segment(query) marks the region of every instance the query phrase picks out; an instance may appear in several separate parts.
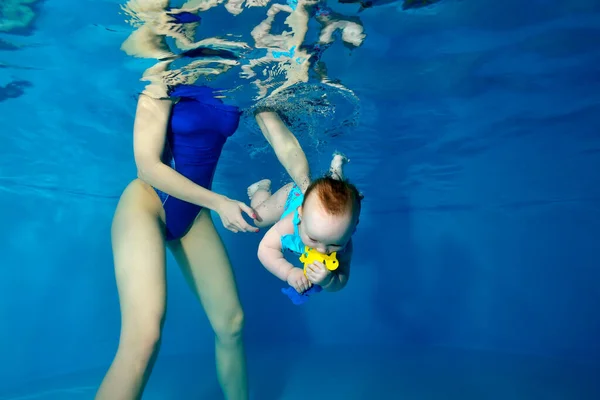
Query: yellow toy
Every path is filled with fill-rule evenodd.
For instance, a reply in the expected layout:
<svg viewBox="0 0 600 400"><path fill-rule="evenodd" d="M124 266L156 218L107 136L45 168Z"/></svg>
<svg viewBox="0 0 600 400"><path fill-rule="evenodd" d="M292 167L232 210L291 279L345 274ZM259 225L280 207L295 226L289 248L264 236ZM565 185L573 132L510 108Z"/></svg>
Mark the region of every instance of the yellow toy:
<svg viewBox="0 0 600 400"><path fill-rule="evenodd" d="M333 271L339 267L339 263L336 257L336 252L334 252L329 255L323 254L312 248L305 246L304 251L298 259L304 264L304 273L306 277L306 267L316 261L322 262L328 270ZM286 288L280 290L289 297L293 304L298 305L305 303L311 295L318 293L323 290L321 286L314 284L308 290L302 293L298 293L294 288L290 286Z"/></svg>
<svg viewBox="0 0 600 400"><path fill-rule="evenodd" d="M333 252L329 255L323 254L311 247L305 246L304 252L299 259L304 265L304 272L306 276L306 267L316 261L322 262L329 271L335 271L339 267L339 263L336 257L337 252Z"/></svg>

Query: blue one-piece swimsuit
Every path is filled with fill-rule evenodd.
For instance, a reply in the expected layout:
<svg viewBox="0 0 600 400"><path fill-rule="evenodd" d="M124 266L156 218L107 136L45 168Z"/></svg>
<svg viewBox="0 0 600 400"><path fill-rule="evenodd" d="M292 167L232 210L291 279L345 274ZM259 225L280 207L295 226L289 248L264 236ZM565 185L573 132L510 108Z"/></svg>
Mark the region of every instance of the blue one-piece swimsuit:
<svg viewBox="0 0 600 400"><path fill-rule="evenodd" d="M238 128L241 112L237 107L224 104L221 100L214 98L214 90L208 87L191 85L180 85L170 92L170 97L180 99L173 106L169 122L165 147L163 154L162 161L193 182L207 189L211 190L213 178L222 149L226 141ZM191 226L202 207L179 199L154 188L161 199L166 216L166 240L178 239L184 236Z"/></svg>

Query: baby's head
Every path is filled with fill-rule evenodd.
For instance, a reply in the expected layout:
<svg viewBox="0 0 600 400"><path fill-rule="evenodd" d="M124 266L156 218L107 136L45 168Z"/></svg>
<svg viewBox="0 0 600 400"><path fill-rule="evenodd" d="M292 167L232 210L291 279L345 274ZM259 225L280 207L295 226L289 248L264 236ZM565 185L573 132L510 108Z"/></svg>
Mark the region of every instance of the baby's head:
<svg viewBox="0 0 600 400"><path fill-rule="evenodd" d="M354 232L359 219L362 198L355 186L347 182L334 179L330 177L322 177L312 182L306 190L304 199L299 211L301 222L299 228L300 237L304 244L326 254L344 249Z"/></svg>

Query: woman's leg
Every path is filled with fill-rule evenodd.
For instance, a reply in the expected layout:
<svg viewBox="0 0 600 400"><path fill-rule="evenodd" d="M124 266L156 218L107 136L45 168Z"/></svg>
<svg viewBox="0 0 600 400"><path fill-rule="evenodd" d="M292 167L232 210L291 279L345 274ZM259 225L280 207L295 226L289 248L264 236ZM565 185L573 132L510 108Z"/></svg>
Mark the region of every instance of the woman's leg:
<svg viewBox="0 0 600 400"><path fill-rule="evenodd" d="M246 361L242 337L243 319L243 314L231 265L223 243L214 226L209 210L203 209L186 235L178 243L168 244L171 250L193 290L199 298L215 333L216 361L217 375L226 400L248 400Z"/></svg>
<svg viewBox="0 0 600 400"><path fill-rule="evenodd" d="M96 395L96 400L130 400L140 398L149 375L160 344L160 334L165 313L166 294L164 220L164 214L158 197L150 187L138 180L134 180L125 190L120 200L115 213L112 226L112 243L116 277L121 311L121 332L117 353Z"/></svg>

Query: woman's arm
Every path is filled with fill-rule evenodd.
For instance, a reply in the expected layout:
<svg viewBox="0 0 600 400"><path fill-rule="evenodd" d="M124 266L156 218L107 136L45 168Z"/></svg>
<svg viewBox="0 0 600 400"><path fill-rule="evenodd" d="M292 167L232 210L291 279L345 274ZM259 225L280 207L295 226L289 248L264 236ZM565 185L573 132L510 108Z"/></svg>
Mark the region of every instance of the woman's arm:
<svg viewBox="0 0 600 400"><path fill-rule="evenodd" d="M293 180L300 188L304 193L310 183L310 170L306 156L298 141L291 131L287 128L277 113L270 111L263 111L256 114L256 120L263 134L273 149L278 159Z"/></svg>
<svg viewBox="0 0 600 400"><path fill-rule="evenodd" d="M219 215L225 227L234 232L255 232L259 229L250 225L242 217L241 210L254 218L254 213L252 209L243 203L228 198L196 184L162 162L161 157L165 145L166 135L172 104L172 100L159 100L143 94L139 97L134 126L134 156L139 178L150 185L172 196L190 203L216 211Z"/></svg>

